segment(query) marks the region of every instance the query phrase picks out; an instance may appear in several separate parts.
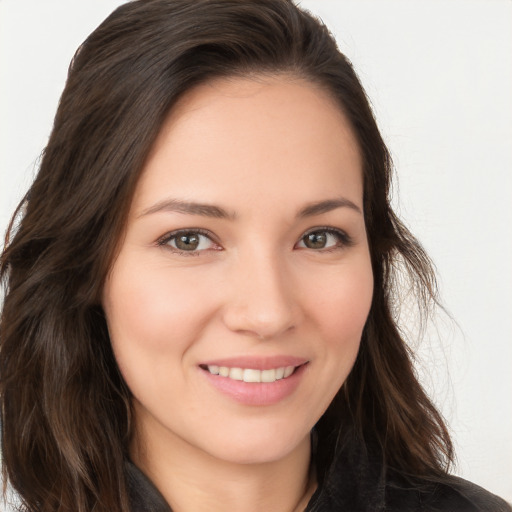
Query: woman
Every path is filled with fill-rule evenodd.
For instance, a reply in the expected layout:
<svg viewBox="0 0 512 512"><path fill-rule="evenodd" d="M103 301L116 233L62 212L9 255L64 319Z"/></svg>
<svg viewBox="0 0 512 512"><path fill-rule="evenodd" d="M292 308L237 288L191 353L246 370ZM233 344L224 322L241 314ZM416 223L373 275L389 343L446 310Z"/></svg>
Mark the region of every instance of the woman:
<svg viewBox="0 0 512 512"><path fill-rule="evenodd" d="M435 298L435 281L427 255L389 207L390 160L359 81L324 26L286 0L234 1L147 0L130 2L116 10L82 45L74 58L38 176L18 210L17 227L2 255L1 275L7 282L1 329L1 385L4 473L28 510L277 510L510 510L502 500L475 486L446 474L454 453L445 424L414 376L409 353L392 316L397 265L403 264L413 282L424 311Z"/></svg>

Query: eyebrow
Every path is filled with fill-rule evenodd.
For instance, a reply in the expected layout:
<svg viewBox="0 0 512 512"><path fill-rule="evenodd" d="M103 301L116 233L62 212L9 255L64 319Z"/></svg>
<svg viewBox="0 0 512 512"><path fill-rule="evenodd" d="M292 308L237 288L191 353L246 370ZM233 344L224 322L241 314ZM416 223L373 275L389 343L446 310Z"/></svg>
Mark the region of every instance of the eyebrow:
<svg viewBox="0 0 512 512"><path fill-rule="evenodd" d="M300 210L297 216L303 218L322 214L331 211L335 209L344 207L349 208L361 214L363 213L360 208L354 203L348 199L344 198L335 198L312 203L306 206Z"/></svg>
<svg viewBox="0 0 512 512"><path fill-rule="evenodd" d="M142 212L139 216L140 217L160 212L173 212L217 218L222 218L233 219L237 216L233 213L229 213L221 207L203 203L191 202L178 199L173 199L171 198L160 201Z"/></svg>
<svg viewBox="0 0 512 512"><path fill-rule="evenodd" d="M178 199L170 198L158 202L154 205L144 210L139 217L161 212L172 212L216 218L234 220L237 216L235 212L231 213L219 206L203 203L185 201ZM335 198L316 202L307 205L298 212L297 217L302 218L323 214L338 208L349 208L361 214L361 209L354 203L348 199L344 198Z"/></svg>

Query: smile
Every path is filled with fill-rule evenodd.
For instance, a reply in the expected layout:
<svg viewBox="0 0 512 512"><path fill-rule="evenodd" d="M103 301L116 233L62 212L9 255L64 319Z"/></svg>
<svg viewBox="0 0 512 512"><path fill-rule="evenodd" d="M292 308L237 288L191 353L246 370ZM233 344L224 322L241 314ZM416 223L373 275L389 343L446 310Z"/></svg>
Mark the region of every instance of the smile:
<svg viewBox="0 0 512 512"><path fill-rule="evenodd" d="M205 368L213 375L217 375L231 379L248 383L271 383L288 377L292 375L298 366L286 366L270 369L263 370L247 368L231 367L212 365L207 365Z"/></svg>
<svg viewBox="0 0 512 512"><path fill-rule="evenodd" d="M199 365L202 374L210 385L226 396L241 404L253 406L267 406L275 404L295 393L306 373L306 369L309 365L310 361L303 358L290 356L256 357L241 357L205 362Z"/></svg>

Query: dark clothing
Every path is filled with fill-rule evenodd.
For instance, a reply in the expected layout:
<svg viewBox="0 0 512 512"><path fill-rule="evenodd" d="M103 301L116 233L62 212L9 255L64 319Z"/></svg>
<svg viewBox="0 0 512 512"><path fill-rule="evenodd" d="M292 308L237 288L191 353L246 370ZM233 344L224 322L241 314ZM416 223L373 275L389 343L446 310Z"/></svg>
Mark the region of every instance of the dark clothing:
<svg viewBox="0 0 512 512"><path fill-rule="evenodd" d="M385 469L381 458L369 456L359 449L349 451L344 450L336 456L334 461L325 473L324 482L319 482L319 486L308 505L307 512L478 512L512 512L512 508L501 498L472 483L458 477L447 475L436 481L414 478L407 478L396 471Z"/></svg>
<svg viewBox="0 0 512 512"><path fill-rule="evenodd" d="M307 507L305 512L469 512L512 512L512 508L503 500L480 487L460 478L448 476L441 482L431 482L418 480L414 483L392 471L383 471L382 464L377 463L360 454L356 456L343 453L338 455L327 471L319 479L319 484ZM170 508L160 493L135 465L127 461L127 478L132 506L131 512L171 512Z"/></svg>

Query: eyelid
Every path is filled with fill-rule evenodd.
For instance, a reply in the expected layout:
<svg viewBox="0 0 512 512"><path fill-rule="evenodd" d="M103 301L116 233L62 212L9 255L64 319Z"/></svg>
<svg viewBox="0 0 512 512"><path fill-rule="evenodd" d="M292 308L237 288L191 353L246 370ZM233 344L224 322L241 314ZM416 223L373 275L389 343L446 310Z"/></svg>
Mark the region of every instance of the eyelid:
<svg viewBox="0 0 512 512"><path fill-rule="evenodd" d="M330 226L318 226L311 228L304 232L297 243L297 244L301 242L305 237L313 233L321 232L325 232L337 236L340 242L334 246L321 249L310 249L311 250L317 252L327 252L335 250L353 246L354 245L354 241L350 235L345 231L341 229ZM305 247L301 247L301 249L308 249L310 248Z"/></svg>
<svg viewBox="0 0 512 512"><path fill-rule="evenodd" d="M201 228L181 228L167 233L161 237L156 241L156 245L167 249L176 254L187 256L198 256L203 252L211 250L222 250L222 248L211 231ZM327 252L348 247L354 245L354 241L344 230L330 226L316 226L309 229L303 233L294 247L295 247L307 236L313 233L324 232L335 235L340 242L335 245L330 247L318 249L310 249L315 252ZM191 233L198 234L206 237L218 247L213 248L188 251L183 251L168 245L169 241L177 237L181 234L189 234ZM300 249L309 249L308 247L300 247Z"/></svg>
<svg viewBox="0 0 512 512"><path fill-rule="evenodd" d="M176 254L188 256L197 256L201 253L210 250L220 250L222 249L216 239L212 232L203 228L181 228L176 230L168 232L156 241L157 246L167 249ZM177 237L181 234L191 234L189 233L198 234L207 237L211 242L217 246L217 248L188 251L182 251L169 245L168 246L169 241Z"/></svg>

